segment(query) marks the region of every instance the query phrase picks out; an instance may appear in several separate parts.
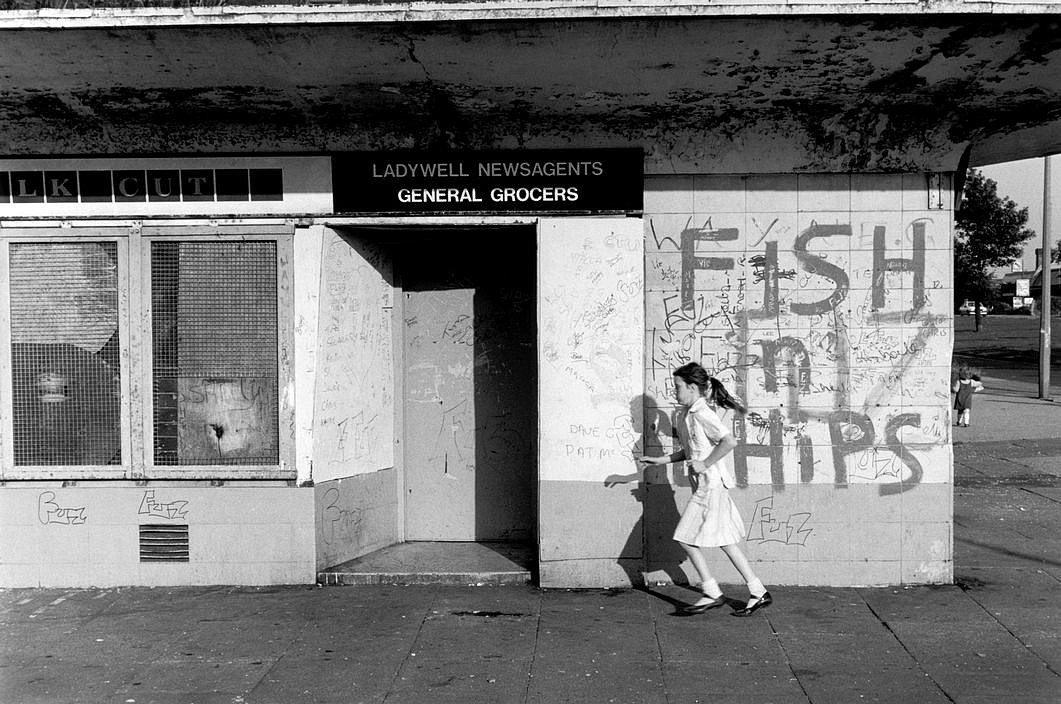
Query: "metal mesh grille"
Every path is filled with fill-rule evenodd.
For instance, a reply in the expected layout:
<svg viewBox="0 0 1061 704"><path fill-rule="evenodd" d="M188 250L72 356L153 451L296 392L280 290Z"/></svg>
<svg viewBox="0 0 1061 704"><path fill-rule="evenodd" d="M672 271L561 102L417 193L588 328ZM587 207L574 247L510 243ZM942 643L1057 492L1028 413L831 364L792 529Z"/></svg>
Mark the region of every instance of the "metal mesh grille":
<svg viewBox="0 0 1061 704"><path fill-rule="evenodd" d="M14 462L18 465L104 465L121 463L120 390L117 245L113 242L82 242L74 243L12 243L10 249L10 292L12 355Z"/></svg>
<svg viewBox="0 0 1061 704"><path fill-rule="evenodd" d="M268 241L221 241L155 242L151 246L151 263L154 423L154 461L156 465L267 465L278 463L277 332L276 244Z"/></svg>

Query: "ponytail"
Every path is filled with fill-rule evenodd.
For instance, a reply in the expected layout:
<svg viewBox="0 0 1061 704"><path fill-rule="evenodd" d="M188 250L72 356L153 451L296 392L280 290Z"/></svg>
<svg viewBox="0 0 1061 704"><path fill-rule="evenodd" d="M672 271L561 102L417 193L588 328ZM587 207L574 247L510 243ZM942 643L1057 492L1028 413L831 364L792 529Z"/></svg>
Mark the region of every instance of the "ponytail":
<svg viewBox="0 0 1061 704"><path fill-rule="evenodd" d="M737 414L744 415L747 409L738 398L729 393L729 392L721 381L714 377L710 377L709 381L714 402L717 406L734 410Z"/></svg>
<svg viewBox="0 0 1061 704"><path fill-rule="evenodd" d="M706 395L710 390L711 398L715 405L733 410L743 416L748 410L739 399L730 394L721 381L711 375L698 363L690 362L678 368L673 372L674 376L680 378L685 382L696 386L702 395Z"/></svg>

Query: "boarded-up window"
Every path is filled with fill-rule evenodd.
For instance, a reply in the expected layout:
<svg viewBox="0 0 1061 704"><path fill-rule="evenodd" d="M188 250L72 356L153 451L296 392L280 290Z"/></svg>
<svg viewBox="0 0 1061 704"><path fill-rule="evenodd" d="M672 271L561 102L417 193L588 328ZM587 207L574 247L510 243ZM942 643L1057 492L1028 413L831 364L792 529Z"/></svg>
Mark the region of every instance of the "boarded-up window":
<svg viewBox="0 0 1061 704"><path fill-rule="evenodd" d="M278 422L277 301L276 244L270 241L154 241L151 245L152 332L153 357L154 461L155 465L273 465L279 462Z"/></svg>
<svg viewBox="0 0 1061 704"><path fill-rule="evenodd" d="M121 464L121 447L117 245L113 242L82 242L74 243L12 243L10 249L10 287L14 464L27 466L62 465L71 466Z"/></svg>

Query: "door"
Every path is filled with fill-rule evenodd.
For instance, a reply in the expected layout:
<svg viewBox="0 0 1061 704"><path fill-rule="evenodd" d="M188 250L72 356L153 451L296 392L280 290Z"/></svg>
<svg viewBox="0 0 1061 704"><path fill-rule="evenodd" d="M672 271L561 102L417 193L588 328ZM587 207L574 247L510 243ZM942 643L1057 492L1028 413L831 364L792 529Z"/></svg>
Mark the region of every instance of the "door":
<svg viewBox="0 0 1061 704"><path fill-rule="evenodd" d="M536 472L536 253L534 228L514 227L465 230L436 230L405 235L398 264L403 286L403 330L406 541L530 541L534 536Z"/></svg>

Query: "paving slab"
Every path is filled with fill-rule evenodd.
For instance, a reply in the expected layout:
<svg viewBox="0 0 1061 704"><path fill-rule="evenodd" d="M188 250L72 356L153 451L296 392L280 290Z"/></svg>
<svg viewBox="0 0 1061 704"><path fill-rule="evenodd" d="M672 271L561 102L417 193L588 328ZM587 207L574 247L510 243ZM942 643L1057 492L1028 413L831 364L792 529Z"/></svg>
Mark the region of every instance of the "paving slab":
<svg viewBox="0 0 1061 704"><path fill-rule="evenodd" d="M1061 691L1058 687L1057 675L1045 670L1001 675L997 673L977 673L965 671L933 675L934 679L946 690L956 704L1000 704L1012 702L1016 704L1056 704Z"/></svg>
<svg viewBox="0 0 1061 704"><path fill-rule="evenodd" d="M462 655L455 652L446 657L434 656L412 657L405 661L388 691L386 702L406 702L413 704L424 702L482 703L505 702L519 703L525 699L531 661L529 657L518 657Z"/></svg>
<svg viewBox="0 0 1061 704"><path fill-rule="evenodd" d="M243 701L259 704L289 704L301 702L311 702L315 704L362 704L382 702L393 685L395 676L407 651L393 647L388 643L380 643L372 654L361 653L349 654L323 652L317 655L295 654L284 656L272 667L252 689L243 695Z"/></svg>
<svg viewBox="0 0 1061 704"><path fill-rule="evenodd" d="M229 700L253 689L275 663L275 660L244 658L230 660L214 661L202 661L197 659L159 660L138 668L133 676L134 680L117 689L116 694L139 700L162 694L184 695L187 699L203 695L228 695Z"/></svg>
<svg viewBox="0 0 1061 704"><path fill-rule="evenodd" d="M518 615L507 615L497 612L479 611L434 612L424 619L410 655L416 657L418 662L429 659L446 661L456 657L485 662L529 658L533 656L538 640L538 619L534 614Z"/></svg>
<svg viewBox="0 0 1061 704"><path fill-rule="evenodd" d="M842 633L861 632L866 629L876 629L880 627L879 619L869 610L857 590L838 588L804 588L790 592L786 589L774 589L775 604L762 612L768 619L774 630L783 635L794 632L803 633Z"/></svg>
<svg viewBox="0 0 1061 704"><path fill-rule="evenodd" d="M658 662L638 660L623 662L595 663L570 662L558 656L549 656L535 661L526 701L530 704L584 704L588 702L605 702L617 704L662 704L672 701L668 696L662 670Z"/></svg>
<svg viewBox="0 0 1061 704"><path fill-rule="evenodd" d="M788 664L782 661L743 661L705 660L698 663L683 662L664 664L664 674L668 702L702 702L706 704L747 704L750 692L754 694L756 704L809 704L811 700Z"/></svg>
<svg viewBox="0 0 1061 704"><path fill-rule="evenodd" d="M875 630L855 633L806 633L780 636L780 645L787 661L794 670L841 671L849 669L860 670L867 667L886 667L894 669L903 669L916 665L915 660L891 631L879 624Z"/></svg>
<svg viewBox="0 0 1061 704"><path fill-rule="evenodd" d="M948 704L951 700L938 684L915 665L896 667L868 664L863 667L838 667L823 671L795 669L801 685L813 704L849 704L853 702L867 702L883 704L895 704L899 702L915 702L919 704Z"/></svg>
<svg viewBox="0 0 1061 704"><path fill-rule="evenodd" d="M5 665L0 667L0 701L13 704L55 704L60 703L93 704L115 701L124 702L128 697L118 698L116 691L130 681L135 681L135 668L121 663L97 664L71 663L56 663L30 666Z"/></svg>

